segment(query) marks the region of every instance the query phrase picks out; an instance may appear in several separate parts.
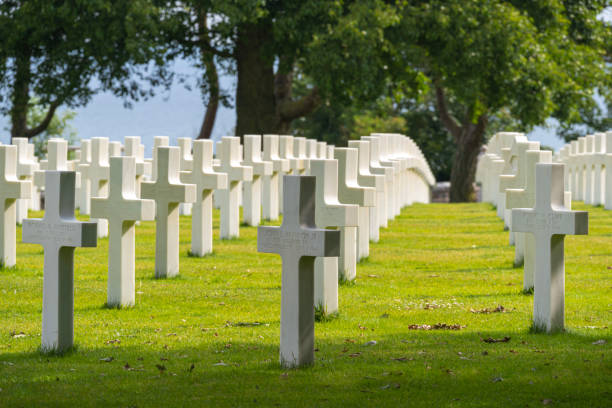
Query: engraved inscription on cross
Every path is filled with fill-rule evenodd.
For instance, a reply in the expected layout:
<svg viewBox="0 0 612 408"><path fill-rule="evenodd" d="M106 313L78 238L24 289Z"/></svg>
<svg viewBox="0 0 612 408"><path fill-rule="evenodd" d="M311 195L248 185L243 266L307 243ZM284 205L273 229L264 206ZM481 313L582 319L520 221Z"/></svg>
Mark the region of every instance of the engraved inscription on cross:
<svg viewBox="0 0 612 408"><path fill-rule="evenodd" d="M316 178L312 176L284 176L283 183L285 208L282 225L278 227L258 226L258 251L279 254L282 260L281 312L280 361L283 366L288 367L307 365L314 363L314 257L323 257L339 256L339 231L320 229L315 228L315 188Z"/></svg>
<svg viewBox="0 0 612 408"><path fill-rule="evenodd" d="M22 242L42 245L44 249L42 332L42 350L47 351L61 351L73 347L73 312L74 308L73 269L75 247L95 247L97 243L97 226L95 222L79 222L74 217L75 199L75 172L63 171L47 171L45 175L46 203L44 219L24 219Z"/></svg>
<svg viewBox="0 0 612 408"><path fill-rule="evenodd" d="M107 305L111 307L133 306L135 302L135 222L141 220L153 220L155 215L155 204L153 200L142 200L136 194L136 157L123 157L118 156L110 158L110 187L108 197L104 198L91 198L91 213L92 217L108 219L110 230L108 254L108 282Z"/></svg>
<svg viewBox="0 0 612 408"><path fill-rule="evenodd" d="M533 320L535 328L549 332L563 330L564 324L564 293L565 289L564 252L564 235L586 235L588 231L588 212L567 210L564 206L564 165L556 163L538 163L536 167L536 187L535 206L531 209L522 208L512 210L512 226L514 231L534 234L535 257L534 312Z"/></svg>

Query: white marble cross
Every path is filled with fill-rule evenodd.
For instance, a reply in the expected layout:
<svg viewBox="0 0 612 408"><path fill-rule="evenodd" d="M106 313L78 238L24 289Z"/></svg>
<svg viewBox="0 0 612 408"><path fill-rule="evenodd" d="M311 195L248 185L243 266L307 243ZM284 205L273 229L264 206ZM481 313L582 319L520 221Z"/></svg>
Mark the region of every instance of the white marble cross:
<svg viewBox="0 0 612 408"><path fill-rule="evenodd" d="M157 177L157 171L158 167L156 161L157 163L157 151L159 147L164 147L169 146L169 136L155 136L154 139L152 151L152 158L148 160L151 164L151 178L150 176L151 181L155 181ZM180 170L180 163L176 163L179 167Z"/></svg>
<svg viewBox="0 0 612 408"><path fill-rule="evenodd" d="M33 183L34 172L38 170L39 166L38 163L31 158L28 146L30 141L26 138L13 137L11 143L17 147L17 164L16 175L18 179L25 181L29 181L30 190L35 190L35 187ZM30 198L18 198L16 204L16 218L17 224L22 224L23 219L27 218L30 205L30 199L32 199L34 195L34 191L30 191Z"/></svg>
<svg viewBox="0 0 612 408"><path fill-rule="evenodd" d="M289 161L290 171L291 174L298 174L303 173L304 169L304 161L294 155L294 137L287 135L281 135L279 138L279 155L281 159L285 159ZM283 180L281 176L279 179L279 195L280 199L279 204L279 210L282 214L283 210L283 200L284 196L283 191Z"/></svg>
<svg viewBox="0 0 612 408"><path fill-rule="evenodd" d="M563 330L564 326L564 296L565 286L564 253L564 241L565 235L588 235L588 212L567 210L564 205L565 194L564 189L564 165L557 163L538 163L536 167L536 189L535 206L531 209L512 209L512 230L533 234L535 238L535 262L534 311L533 322L536 329L548 332Z"/></svg>
<svg viewBox="0 0 612 408"><path fill-rule="evenodd" d="M386 178L387 183L386 188L386 208L387 221L391 221L395 216L395 205L398 175L400 170L400 162L390 162L381 160L380 143L380 138L376 136L363 136L361 140L369 141L371 148L372 162L376 168L381 167L387 169Z"/></svg>
<svg viewBox="0 0 612 408"><path fill-rule="evenodd" d="M193 144L193 148L192 171L181 172L181 181L184 183L194 184L196 187L196 199L193 205L191 245L191 255L200 257L213 252L213 219L212 215L213 205L213 190L228 189L228 179L227 174L215 172L212 165L213 157L213 141L209 140L196 140Z"/></svg>
<svg viewBox="0 0 612 408"><path fill-rule="evenodd" d="M253 172L252 167L240 165L240 138L234 137L224 136L220 145L220 149L217 153L220 159L220 166L213 168L218 172L227 174L228 178L228 189L217 190L219 199L221 216L220 223L220 239L231 239L239 236L239 226L240 222L239 205L239 196L240 182L253 180Z"/></svg>
<svg viewBox="0 0 612 408"><path fill-rule="evenodd" d="M91 198L104 198L108 196L109 179L110 175L108 138L100 137L94 137L92 140L92 160L87 171L91 186ZM108 236L108 220L104 219L99 219L91 218L98 223L98 238L103 238Z"/></svg>
<svg viewBox="0 0 612 408"><path fill-rule="evenodd" d="M127 136L124 138L125 148L125 156L131 156L136 158L136 181L135 190L137 198L141 196L141 184L146 174L151 174L151 163L144 160L144 145L142 145L140 136Z"/></svg>
<svg viewBox="0 0 612 408"><path fill-rule="evenodd" d="M180 171L191 171L193 168L193 162L192 147L193 139L189 138L182 137L177 139L178 146L180 150ZM192 203L181 203L179 207L179 211L180 215L191 215L192 211Z"/></svg>
<svg viewBox="0 0 612 408"><path fill-rule="evenodd" d="M279 217L279 209L281 198L279 194L279 180L290 171L290 160L279 158L279 135L263 135L263 160L273 162L273 171L271 176L263 178L262 209L264 220L276 221Z"/></svg>
<svg viewBox="0 0 612 408"><path fill-rule="evenodd" d="M123 148L120 141L109 141L108 147L109 149L109 158L111 157L122 156L122 152Z"/></svg>
<svg viewBox="0 0 612 408"><path fill-rule="evenodd" d="M369 221L370 207L375 206L376 196L376 190L373 188L360 186L357 180L358 154L357 149L349 148L335 148L334 154L338 162L338 197L340 202L344 204L355 204L359 205L359 219L357 231L357 235L356 262L369 256L369 229L370 225ZM339 259L341 276L348 280L353 280L356 276L356 263L349 259L344 259L348 264L343 265ZM341 242L341 249L348 251L345 245L344 249ZM347 244L350 234L346 233Z"/></svg>
<svg viewBox="0 0 612 408"><path fill-rule="evenodd" d="M173 277L179 274L179 202L195 202L196 187L192 184L182 184L179 178L179 151L178 147L163 146L156 149L156 177L154 181L143 182L141 186L142 198L155 200L156 206L156 226L155 277L160 278Z"/></svg>
<svg viewBox="0 0 612 408"><path fill-rule="evenodd" d="M392 167L385 167L381 165L378 159L379 156L378 149L379 142L377 137L362 137L361 140L369 144L370 159L369 160L369 169L372 174L384 176L383 198L377 197L377 205L379 208L378 216L379 227L383 228L387 228L388 224L388 220L392 218L392 215L388 213L389 209L387 202L393 194L394 177L393 174L394 171Z"/></svg>
<svg viewBox="0 0 612 408"><path fill-rule="evenodd" d="M81 140L80 147L81 155L77 169L81 174L81 182L79 190L80 197L78 199L78 205L80 214L85 215L90 215L91 184L89 177L89 167L92 161L91 146L91 140Z"/></svg>
<svg viewBox="0 0 612 408"><path fill-rule="evenodd" d="M505 198L506 202L505 207L510 210L514 208L534 208L536 192L535 167L537 163L552 163L552 152L548 151L530 150L525 152L525 183L523 188L515 189L506 189ZM535 237L530 234L524 234L524 271L523 290L527 291L533 288L535 265Z"/></svg>
<svg viewBox="0 0 612 408"><path fill-rule="evenodd" d="M97 243L97 225L93 222L79 222L74 218L75 200L75 187L76 177L75 172L61 171L47 171L45 175L46 199L44 219L24 219L22 242L42 245L44 250L42 325L41 344L43 352L68 350L73 346L74 276L74 247L95 247Z"/></svg>
<svg viewBox="0 0 612 408"><path fill-rule="evenodd" d="M303 167L294 173L296 175L304 175L308 174L309 166L309 161L307 156L306 147L306 137L293 137L293 156L298 159L302 161Z"/></svg>
<svg viewBox="0 0 612 408"><path fill-rule="evenodd" d="M17 167L17 146L11 145L1 145L0 148L0 267L13 267L16 263L16 199L29 199L31 192L31 181L27 180L18 180L16 171Z"/></svg>
<svg viewBox="0 0 612 408"><path fill-rule="evenodd" d="M315 222L318 228L338 227L340 228L349 227L357 228L359 218L359 206L352 204L341 204L338 198L338 160L311 160L310 165L310 174L316 178L316 196ZM315 304L327 313L334 313L338 311L338 271L339 257L344 256L341 251L338 257L318 257L315 261ZM353 233L353 247L356 247L356 237ZM339 231L344 234L345 229Z"/></svg>
<svg viewBox="0 0 612 408"><path fill-rule="evenodd" d="M369 238L372 242L379 242L379 230L380 226L379 217L386 217L385 198L385 186L386 182L384 174L378 174L370 172L370 142L366 141L361 141L351 140L348 144L348 148L356 148L358 152L358 169L357 180L359 184L365 187L373 187L376 192L376 205L371 207L369 211L369 229L370 233Z"/></svg>
<svg viewBox="0 0 612 408"><path fill-rule="evenodd" d="M322 159L326 159L327 157L327 143L325 142L317 142L317 158Z"/></svg>
<svg viewBox="0 0 612 408"><path fill-rule="evenodd" d="M108 282L107 303L108 307L118 307L133 306L135 302L135 222L141 220L149 221L155 219L155 201L140 199L136 194L136 159L130 156L126 157L110 157L110 186L108 198L91 198L91 213L92 217L108 219L110 231L108 253Z"/></svg>
<svg viewBox="0 0 612 408"><path fill-rule="evenodd" d="M243 140L244 146L244 157L241 165L253 167L253 176L251 181L244 181L243 208L243 216L246 223L251 226L256 226L260 224L261 218L261 207L262 185L263 180L271 178L273 169L273 163L269 161L263 161L261 157L261 135L245 135Z"/></svg>
<svg viewBox="0 0 612 408"><path fill-rule="evenodd" d="M278 227L258 226L258 252L279 254L282 259L280 362L283 367L292 367L314 364L314 259L319 256L339 256L339 231L320 229L315 228L315 176L283 176L285 209L282 225Z"/></svg>

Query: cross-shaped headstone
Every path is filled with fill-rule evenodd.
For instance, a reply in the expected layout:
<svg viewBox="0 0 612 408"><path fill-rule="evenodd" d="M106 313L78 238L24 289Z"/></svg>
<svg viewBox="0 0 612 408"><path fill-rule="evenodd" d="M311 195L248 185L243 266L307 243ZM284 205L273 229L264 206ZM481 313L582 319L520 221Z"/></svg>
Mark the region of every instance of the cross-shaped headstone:
<svg viewBox="0 0 612 408"><path fill-rule="evenodd" d="M228 239L238 237L239 233L240 216L239 211L239 196L240 182L253 180L253 172L252 167L240 165L240 138L224 136L219 150L217 153L220 159L220 165L214 169L218 172L224 173L228 175L228 189L218 190L221 216L220 223L220 239Z"/></svg>
<svg viewBox="0 0 612 408"><path fill-rule="evenodd" d="M394 178L393 189L394 187L392 201L387 203L390 207L392 212L392 217L399 215L401 209L399 205L401 193L401 189L403 188L402 179L402 175L404 170L401 161L391 159L388 150L388 139L382 135L374 134L374 136L378 137L379 143L379 161L381 165L394 168Z"/></svg>
<svg viewBox="0 0 612 408"><path fill-rule="evenodd" d="M47 159L41 162L40 171L36 171L34 175L34 184L40 188L44 188L46 179L45 170L50 170L67 171L67 150L68 146L66 140L57 138L50 138L47 143Z"/></svg>
<svg viewBox="0 0 612 408"><path fill-rule="evenodd" d="M327 157L327 143L325 142L317 142L317 158L322 159L326 159Z"/></svg>
<svg viewBox="0 0 612 408"><path fill-rule="evenodd" d="M243 140L244 146L244 158L241 165L250 166L253 170L253 176L251 181L244 181L243 208L243 214L245 222L251 226L258 226L261 220L261 207L262 183L264 179L268 179L272 176L273 168L273 163L270 161L263 161L261 157L261 135L245 135Z"/></svg>
<svg viewBox="0 0 612 408"><path fill-rule="evenodd" d="M393 168L387 167L383 167L379 162L378 146L379 142L377 137L362 137L362 141L369 143L369 150L370 154L369 163L369 169L372 174L384 176L384 182L382 200L380 197L376 204L379 208L379 218L378 216L379 227L386 228L388 225L388 220L392 218L392 215L388 214L388 210L387 201L390 194L392 195L394 178L393 175Z"/></svg>
<svg viewBox="0 0 612 408"><path fill-rule="evenodd" d="M308 159L317 159L318 157L318 143L316 139L306 139L306 154Z"/></svg>
<svg viewBox="0 0 612 408"><path fill-rule="evenodd" d="M110 185L108 197L104 198L91 198L91 213L92 217L107 219L109 223L108 278L107 306L118 307L133 306L135 302L135 222L139 220L153 220L155 216L155 202L151 200L144 200L137 197L135 188L136 180L136 159L130 156L126 157L115 156L110 158Z"/></svg>
<svg viewBox="0 0 612 408"><path fill-rule="evenodd" d="M377 174L370 172L370 142L366 141L359 141L353 140L348 143L348 148L356 148L358 152L358 169L357 180L359 184L365 187L373 187L376 191L376 205L371 207L369 211L370 223L369 229L370 233L369 239L374 242L379 242L379 227L380 229L379 217L386 217L385 200L385 175L381 174Z"/></svg>
<svg viewBox="0 0 612 408"><path fill-rule="evenodd" d="M376 192L374 188L360 186L357 180L358 153L356 149L348 148L335 148L335 157L338 161L338 197L340 202L344 204L355 204L359 205L359 219L357 231L357 239L356 260L344 259L348 264L343 265L339 260L341 276L348 280L353 280L356 276L356 264L355 262L369 256L369 219L370 207L375 206ZM344 246L345 251L350 250Z"/></svg>
<svg viewBox="0 0 612 408"><path fill-rule="evenodd" d="M141 197L141 184L146 174L151 174L151 163L144 160L144 145L142 145L140 136L127 136L124 138L125 148L125 156L131 156L136 158L136 179L135 192L137 197Z"/></svg>
<svg viewBox="0 0 612 408"><path fill-rule="evenodd" d="M212 165L213 157L213 142L210 140L196 140L193 144L193 171L181 172L181 181L184 183L194 184L196 187L196 199L193 205L192 224L191 254L195 256L201 257L213 251L213 220L212 216L213 204L213 190L227 189L228 185L228 179L227 174L215 172Z"/></svg>
<svg viewBox="0 0 612 408"><path fill-rule="evenodd" d="M298 159L302 161L303 167L294 173L296 175L304 175L308 173L309 166L309 162L306 151L306 137L293 137L293 156Z"/></svg>
<svg viewBox="0 0 612 408"><path fill-rule="evenodd" d="M29 201L29 209L35 211L41 211L41 201L39 188L32 182L31 187L32 195ZM35 145L30 143L27 145L28 155L31 161L37 164L37 169L40 169L40 164L38 159L35 154Z"/></svg>
<svg viewBox="0 0 612 408"><path fill-rule="evenodd" d="M157 151L159 147L169 146L169 136L154 136L153 146L152 151L152 158L146 161L151 162L151 181L155 181L157 177L157 171L158 167L156 163L157 161ZM178 164L180 169L180 162L179 164Z"/></svg>
<svg viewBox="0 0 612 408"><path fill-rule="evenodd" d="M91 184L91 198L105 198L108 194L108 184L110 175L108 138L100 137L94 137L92 140L92 161L87 170L89 179ZM105 219L97 219L91 218L98 223L98 238L103 238L108 236L108 221Z"/></svg>
<svg viewBox="0 0 612 408"><path fill-rule="evenodd" d="M97 225L93 222L79 222L74 217L75 201L75 187L76 177L75 172L63 171L47 171L45 175L46 197L45 213L43 219L24 219L22 237L23 242L42 245L44 250L42 328L41 342L43 351L63 351L73 347L74 275L74 248L79 247L95 247L97 243Z"/></svg>
<svg viewBox="0 0 612 408"><path fill-rule="evenodd" d="M375 165L383 168L390 169L391 176L387 178L387 184L386 189L387 193L386 200L386 204L387 208L386 212L388 221L392 220L395 216L395 199L398 181L398 174L400 170L400 164L397 162L393 162L383 161L380 150L381 147L380 138L376 136L364 136L360 139L371 142L372 152L375 156Z"/></svg>
<svg viewBox="0 0 612 408"><path fill-rule="evenodd" d="M304 161L294 155L294 137L287 135L280 135L279 138L279 155L281 159L285 159L289 161L290 165L290 174L299 174L303 172L304 168ZM283 211L283 200L284 194L282 189L284 184L282 177L279 180L279 197L281 198L279 202L279 209L282 214Z"/></svg>
<svg viewBox="0 0 612 408"><path fill-rule="evenodd" d="M262 210L264 219L273 221L279 219L279 207L281 199L279 192L279 181L283 175L288 173L290 169L290 164L289 160L280 158L278 153L279 151L279 135L263 135L263 160L273 162L273 171L271 176L263 179Z"/></svg>
<svg viewBox="0 0 612 408"><path fill-rule="evenodd" d="M536 189L535 206L531 209L512 209L512 230L533 234L535 238L535 262L534 311L533 322L535 328L549 332L563 330L564 326L564 296L565 286L564 253L564 241L565 235L588 235L588 212L567 210L564 205L564 165L559 163L538 163L536 167Z"/></svg>
<svg viewBox="0 0 612 408"><path fill-rule="evenodd" d="M316 178L316 197L315 220L317 227L322 228L335 227L339 228L350 227L358 227L359 207L353 204L341 204L338 198L338 160L311 160L310 174ZM315 304L327 313L335 313L338 309L338 258L343 256L341 251L338 257L318 257L315 261ZM356 247L356 235L353 236L353 247ZM346 229L340 229L341 235Z"/></svg>
<svg viewBox="0 0 612 408"><path fill-rule="evenodd" d="M109 158L111 157L122 156L122 147L121 142L117 141L109 141L108 147L109 151Z"/></svg>
<svg viewBox="0 0 612 408"><path fill-rule="evenodd" d="M278 227L258 226L258 252L279 254L282 259L280 362L285 367L303 366L314 363L314 257L323 257L339 256L339 231L320 229L315 228L315 176L284 176L284 195L285 209L282 225Z"/></svg>
<svg viewBox="0 0 612 408"><path fill-rule="evenodd" d="M180 151L180 171L191 171L193 167L192 145L193 139L189 138L182 137L177 139L178 146ZM181 203L179 207L179 211L180 215L191 215L192 211L192 203Z"/></svg>
<svg viewBox="0 0 612 408"><path fill-rule="evenodd" d="M156 149L156 180L148 182L143 182L141 186L143 198L155 200L156 206L156 225L155 278L175 277L179 272L179 202L195 202L196 186L192 184L184 184L180 182L179 167L179 151L178 147L163 146Z"/></svg>
<svg viewBox="0 0 612 408"><path fill-rule="evenodd" d="M7 267L13 267L16 263L16 199L28 199L31 193L30 180L18 180L16 171L17 167L17 147L12 145L1 145L0 148L0 266Z"/></svg>
<svg viewBox="0 0 612 408"><path fill-rule="evenodd" d="M80 196L78 198L79 213L83 215L90 215L91 184L89 177L89 169L92 159L91 140L81 140L80 144L81 146L81 155L77 169L81 174L81 183L79 191Z"/></svg>
<svg viewBox="0 0 612 408"><path fill-rule="evenodd" d="M13 137L11 143L17 147L17 164L16 175L18 179L25 181L29 181L30 190L33 190L34 185L32 181L35 171L37 171L39 167L38 163L31 159L28 147L29 143L27 138ZM30 205L30 200L33 196L32 191L30 191L30 198L19 198L16 202L16 220L17 224L22 224L23 219L27 218Z"/></svg>
<svg viewBox="0 0 612 408"><path fill-rule="evenodd" d="M506 189L505 199L506 199L505 207L510 210L514 208L533 208L535 204L536 189L535 170L536 163L552 163L552 154L550 151L528 150L525 154L525 184L523 188L519 189ZM535 252L534 236L530 234L524 234L524 276L523 289L527 291L533 288L535 265Z"/></svg>

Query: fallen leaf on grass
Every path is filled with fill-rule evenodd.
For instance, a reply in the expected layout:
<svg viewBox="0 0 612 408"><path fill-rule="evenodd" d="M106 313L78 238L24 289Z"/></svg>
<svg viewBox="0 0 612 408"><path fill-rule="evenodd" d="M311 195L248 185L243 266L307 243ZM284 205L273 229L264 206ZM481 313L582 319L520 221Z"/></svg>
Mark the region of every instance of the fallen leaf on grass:
<svg viewBox="0 0 612 408"><path fill-rule="evenodd" d="M166 367L164 365L156 364L156 368L161 372L159 373L163 373L166 369Z"/></svg>
<svg viewBox="0 0 612 408"><path fill-rule="evenodd" d="M189 368L188 371L191 372L194 370L195 366L196 365L192 363Z"/></svg>
<svg viewBox="0 0 612 408"><path fill-rule="evenodd" d="M345 339L345 343L355 343L355 340L351 339Z"/></svg>
<svg viewBox="0 0 612 408"><path fill-rule="evenodd" d="M453 324L438 323L434 325L429 325L425 324L421 325L413 324L408 326L408 330L460 330L466 327L465 325Z"/></svg>
<svg viewBox="0 0 612 408"><path fill-rule="evenodd" d="M446 371L445 369L446 373L452 376L455 376L454 370L453 372L451 369L446 369Z"/></svg>
<svg viewBox="0 0 612 408"><path fill-rule="evenodd" d="M415 359L412 357L408 357L402 356L404 357L392 358L393 361L401 361L399 362L408 361L412 361Z"/></svg>
<svg viewBox="0 0 612 408"><path fill-rule="evenodd" d="M503 378L501 377L494 377L492 380L492 382L496 383L497 382L502 382L503 380Z"/></svg>
<svg viewBox="0 0 612 408"><path fill-rule="evenodd" d="M486 308L477 310L470 308L470 312L478 314L482 314L499 313L505 313L508 311L501 305L500 305L493 309Z"/></svg>
<svg viewBox="0 0 612 408"><path fill-rule="evenodd" d="M289 377L289 375L286 371L284 374L283 372L280 376L281 379L285 379Z"/></svg>
<svg viewBox="0 0 612 408"><path fill-rule="evenodd" d="M486 343L504 343L509 342L511 338L506 336L507 337L505 337L501 339L495 339L490 337L486 338L481 338L481 342L482 341Z"/></svg>
<svg viewBox="0 0 612 408"><path fill-rule="evenodd" d="M127 363L123 366L124 370L129 371L133 371L134 369Z"/></svg>
<svg viewBox="0 0 612 408"><path fill-rule="evenodd" d="M21 338L26 337L26 334L23 332L16 333L15 331L11 331L10 334L12 338Z"/></svg>
<svg viewBox="0 0 612 408"><path fill-rule="evenodd" d="M213 366L228 366L228 364L223 362L224 361L220 361L220 362L213 364Z"/></svg>
<svg viewBox="0 0 612 408"><path fill-rule="evenodd" d="M606 343L606 341L607 340L602 339L598 340L592 343L594 345L602 345Z"/></svg>
<svg viewBox="0 0 612 408"><path fill-rule="evenodd" d="M393 384L387 384L383 386L380 387L380 389L384 390L392 388L396 389L400 388L400 384L396 383L391 383Z"/></svg>
<svg viewBox="0 0 612 408"><path fill-rule="evenodd" d="M389 314L386 313L382 315L381 314L380 318L389 318Z"/></svg>
<svg viewBox="0 0 612 408"><path fill-rule="evenodd" d="M234 323L228 322L230 326L239 327L250 327L259 326L263 324L260 322L238 322Z"/></svg>
<svg viewBox="0 0 612 408"><path fill-rule="evenodd" d="M434 304L432 304L426 303L424 307L422 308L425 310L431 310L440 308L440 305Z"/></svg>
<svg viewBox="0 0 612 408"><path fill-rule="evenodd" d="M369 275L368 276L368 277L373 278L378 278L378 276L376 275L371 274Z"/></svg>
<svg viewBox="0 0 612 408"><path fill-rule="evenodd" d="M359 352L357 352L355 353L349 354L349 357L355 358L353 357L358 357L363 353Z"/></svg>
<svg viewBox="0 0 612 408"><path fill-rule="evenodd" d="M107 344L119 344L122 342L118 339L110 339L112 340L108 340L104 343Z"/></svg>
<svg viewBox="0 0 612 408"><path fill-rule="evenodd" d="M552 403L552 399L545 399L541 400L541 401L543 405L547 405L551 403Z"/></svg>
<svg viewBox="0 0 612 408"><path fill-rule="evenodd" d="M112 362L114 359L114 357L110 356L112 357L108 357L100 359L100 361L105 362Z"/></svg>
<svg viewBox="0 0 612 408"><path fill-rule="evenodd" d="M377 341L373 340L372 340L370 341L369 341L365 343L364 342L364 346L372 346L377 344Z"/></svg>

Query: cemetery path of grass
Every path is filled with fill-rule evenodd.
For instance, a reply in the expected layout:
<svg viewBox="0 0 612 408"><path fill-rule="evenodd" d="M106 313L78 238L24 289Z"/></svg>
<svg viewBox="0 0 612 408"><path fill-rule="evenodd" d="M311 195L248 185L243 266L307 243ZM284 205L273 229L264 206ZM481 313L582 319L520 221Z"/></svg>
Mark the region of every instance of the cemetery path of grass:
<svg viewBox="0 0 612 408"><path fill-rule="evenodd" d="M340 315L334 319L316 324L316 366L298 370L283 370L278 363L280 300L280 256L256 253L256 229L242 227L240 240L218 241L218 215L215 211L215 254L204 258L187 257L190 237L190 217L181 217L181 276L173 280L154 280L154 224L148 221L137 227L136 272L137 306L122 310L103 308L106 296L107 239L101 240L97 249L77 249L75 261L75 340L79 348L64 357L39 355L42 294L42 247L18 243L18 268L0 271L0 407L25 406L268 406L311 407L366 406L479 407L502 406L608 407L612 405L612 365L610 360L612 301L612 212L575 203L575 208L590 210L590 236L566 238L566 333L553 335L531 334L532 296L521 294L523 268L512 268L514 248L507 245L508 235L491 207L485 204L433 205L411 205L381 233L381 242L372 245L370 258L359 265L356 284L340 286ZM462 330L411 330L410 325L434 325L439 323L462 326ZM486 343L483 339L501 340L509 336L508 342ZM503 305L503 312L474 313L493 310Z"/></svg>

